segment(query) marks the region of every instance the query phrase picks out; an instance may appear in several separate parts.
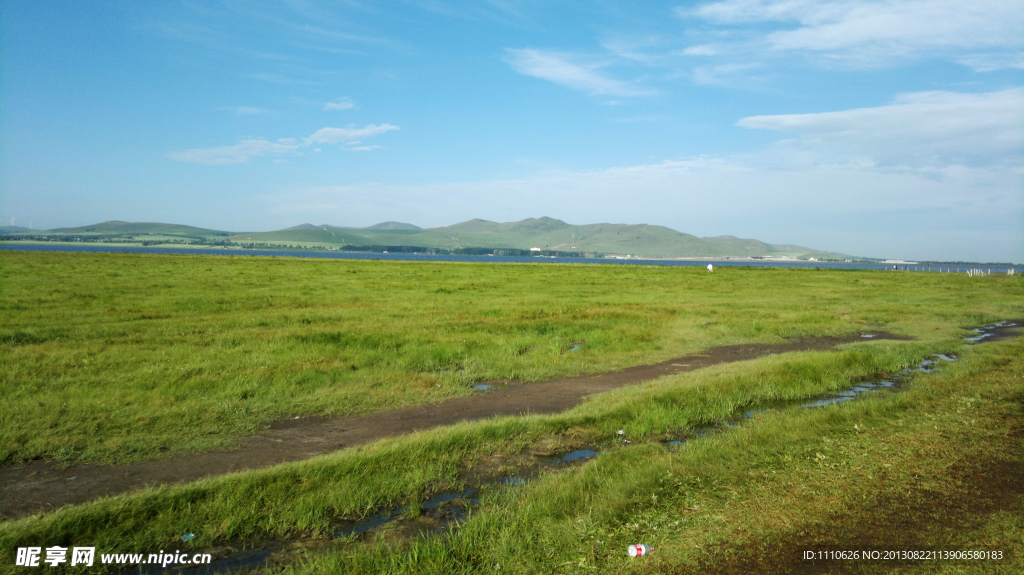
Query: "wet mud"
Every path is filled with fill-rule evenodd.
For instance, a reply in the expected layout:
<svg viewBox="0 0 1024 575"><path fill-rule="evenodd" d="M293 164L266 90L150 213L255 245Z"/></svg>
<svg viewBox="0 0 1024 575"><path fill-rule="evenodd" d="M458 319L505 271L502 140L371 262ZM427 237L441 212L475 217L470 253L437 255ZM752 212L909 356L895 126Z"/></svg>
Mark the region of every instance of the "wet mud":
<svg viewBox="0 0 1024 575"><path fill-rule="evenodd" d="M1024 320L1007 320L988 325L978 328L972 328L977 335L965 337L966 340L974 343L1006 340L1011 338L1020 336L1024 331Z"/></svg>
<svg viewBox="0 0 1024 575"><path fill-rule="evenodd" d="M0 519L9 520L35 513L147 487L192 481L212 476L306 459L385 438L460 422L503 416L558 413L579 405L587 396L673 374L686 372L714 365L797 351L828 350L838 345L869 340L906 340L912 338L880 331L867 331L842 336L793 339L783 343L722 346L656 364L637 366L616 372L590 374L526 384L505 380L476 384L478 393L438 403L385 411L363 416L290 418L274 422L264 433L240 439L238 448L228 450L181 454L163 459L116 465L93 464L67 466L55 461L34 461L0 468Z"/></svg>

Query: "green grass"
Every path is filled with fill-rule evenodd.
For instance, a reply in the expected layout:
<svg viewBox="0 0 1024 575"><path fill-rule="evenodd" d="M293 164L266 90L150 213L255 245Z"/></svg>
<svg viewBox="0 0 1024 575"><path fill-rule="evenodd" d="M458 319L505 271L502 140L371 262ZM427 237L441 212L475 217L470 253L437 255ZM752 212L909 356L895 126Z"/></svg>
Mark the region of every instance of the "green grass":
<svg viewBox="0 0 1024 575"><path fill-rule="evenodd" d="M356 414L468 394L474 381L516 378L528 381L654 362L718 345L801 336L833 335L884 328L932 342L956 337L966 325L1023 315L1020 278L761 268L722 268L714 274L687 267L473 264L229 257L1 252L0 329L0 461L8 463L43 457L71 461L125 462L181 451L221 447L279 417L300 414Z"/></svg>

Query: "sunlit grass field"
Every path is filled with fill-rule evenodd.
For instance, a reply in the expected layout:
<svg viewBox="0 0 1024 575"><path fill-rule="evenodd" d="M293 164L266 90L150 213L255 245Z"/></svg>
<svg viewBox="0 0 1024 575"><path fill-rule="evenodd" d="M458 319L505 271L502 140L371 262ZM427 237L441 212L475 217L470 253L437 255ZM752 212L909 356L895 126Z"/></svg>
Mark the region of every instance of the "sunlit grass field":
<svg viewBox="0 0 1024 575"><path fill-rule="evenodd" d="M42 456L77 461L125 461L224 445L280 416L301 413L358 413L466 394L474 381L512 377L528 380L649 363L723 344L886 330L916 337L913 341L860 341L832 351L793 353L706 368L591 397L576 409L552 416L504 417L421 432L299 462L181 485L142 490L0 524L0 571L8 571L14 548L27 545L90 545L109 552L203 549L281 539L311 546L284 568L289 573L729 572L737 560L762 561L761 571L779 570L801 546L875 536L878 544L1008 549L1008 560L981 570L1010 573L1021 567L1024 530L1020 514L975 506L991 464L1024 466L1021 341L964 346L965 327L1024 315L1021 278L890 272L721 268L710 274L700 268L428 263L233 257L0 253L2 304L0 439L6 464ZM337 522L419 502L443 489L458 488L473 469L532 450L559 452L583 445L605 450L591 462L538 477L521 486L487 490L482 503L454 534L391 542L385 530L362 542L326 541ZM900 394L882 392L848 404L758 416L727 433L714 434L668 450L657 442L770 400L811 397L899 371L941 351L961 358L917 377ZM625 545L643 542L658 552L642 562L625 557ZM952 562L938 572L962 572Z"/></svg>
<svg viewBox="0 0 1024 575"><path fill-rule="evenodd" d="M221 447L275 419L296 414L356 414L470 393L472 382L505 378L533 380L654 362L718 345L885 329L933 342L956 337L964 326L1024 314L1021 278L996 277L976 278L950 274L762 268L719 268L711 275L701 268L615 265L491 264L203 256L0 252L0 394L0 460L8 464L35 458L122 463L178 451Z"/></svg>

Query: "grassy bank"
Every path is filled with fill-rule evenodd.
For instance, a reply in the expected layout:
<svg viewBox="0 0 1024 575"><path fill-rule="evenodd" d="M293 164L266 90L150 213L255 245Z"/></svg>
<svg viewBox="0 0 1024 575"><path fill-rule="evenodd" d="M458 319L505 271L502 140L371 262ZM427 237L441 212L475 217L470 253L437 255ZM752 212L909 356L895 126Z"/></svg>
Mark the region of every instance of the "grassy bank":
<svg viewBox="0 0 1024 575"><path fill-rule="evenodd" d="M427 263L204 256L1 252L0 263L2 290L0 337L0 461L8 464L35 458L119 462L151 458L175 451L219 448L277 418L299 414L353 414L427 402L470 393L472 382L508 378L531 380L654 362L717 345L886 329L932 342L958 337L964 326L1023 315L1020 278L801 269L722 268L710 275L699 268L673 267Z"/></svg>

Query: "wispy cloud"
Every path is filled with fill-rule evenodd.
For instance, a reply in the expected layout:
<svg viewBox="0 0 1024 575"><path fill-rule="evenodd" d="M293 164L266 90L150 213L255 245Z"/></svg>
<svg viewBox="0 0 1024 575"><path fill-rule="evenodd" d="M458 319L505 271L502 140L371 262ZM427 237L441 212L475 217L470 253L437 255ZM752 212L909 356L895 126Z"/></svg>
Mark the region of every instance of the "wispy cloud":
<svg viewBox="0 0 1024 575"><path fill-rule="evenodd" d="M882 164L915 166L961 164L970 165L1019 164L1024 152L1024 117L1019 113L1024 107L1024 88L977 94L938 91L920 92L901 95L890 105L813 114L754 116L741 119L736 125L747 128L772 130L799 135L798 139L785 141L784 145L811 150L837 149L863 156Z"/></svg>
<svg viewBox="0 0 1024 575"><path fill-rule="evenodd" d="M212 165L222 165L242 163L246 162L252 157L271 155L281 155L294 152L300 147L291 140L274 142L258 139L244 139L235 145L201 149L193 149L168 153L169 158L182 162Z"/></svg>
<svg viewBox="0 0 1024 575"><path fill-rule="evenodd" d="M343 97L331 102L324 103L323 109L324 111L339 110L345 110L354 108L357 106L347 97Z"/></svg>
<svg viewBox="0 0 1024 575"><path fill-rule="evenodd" d="M948 56L950 52L968 50L1018 50L1024 43L1024 8L1017 2L1001 0L874 0L855 2L841 0L726 0L704 4L694 9L680 8L676 12L687 18L694 17L720 24L731 25L778 23L787 26L764 34L763 39L771 49L781 51L806 51L861 64L883 64L897 58L932 54ZM796 22L797 28L788 27Z"/></svg>
<svg viewBox="0 0 1024 575"><path fill-rule="evenodd" d="M304 140L307 145L311 143L341 144L356 144L362 139L394 130L400 130L399 126L387 124L373 125L372 124L362 128L323 128L317 131Z"/></svg>
<svg viewBox="0 0 1024 575"><path fill-rule="evenodd" d="M749 88L757 84L749 75L743 74L742 82L736 82L735 79L737 75L758 67L758 64L746 63L730 63L714 66L699 66L693 69L693 81L698 84L709 85L726 85L740 83Z"/></svg>
<svg viewBox="0 0 1024 575"><path fill-rule="evenodd" d="M270 111L268 110L251 106L235 106L226 108L224 109L229 110L239 115L255 115L267 113Z"/></svg>
<svg viewBox="0 0 1024 575"><path fill-rule="evenodd" d="M698 45L696 46L692 46L679 51L679 54L689 56L712 56L718 54L719 50L709 45Z"/></svg>
<svg viewBox="0 0 1024 575"><path fill-rule="evenodd" d="M274 84L285 85L313 85L315 82L297 79L287 75L278 73L257 73L249 75L250 78Z"/></svg>
<svg viewBox="0 0 1024 575"><path fill-rule="evenodd" d="M590 94L623 97L651 95L657 92L652 89L638 86L612 78L601 71L603 65L599 63L584 64L575 62L571 56L563 53L531 49L506 49L505 60L512 68L521 74L546 80L569 88L584 91Z"/></svg>
<svg viewBox="0 0 1024 575"><path fill-rule="evenodd" d="M963 65L970 67L979 72L990 72L1003 69L1024 69L1024 52L1019 52L1015 53L993 54L972 54L958 58L957 62Z"/></svg>
<svg viewBox="0 0 1024 575"><path fill-rule="evenodd" d="M267 156L280 156L300 153L300 149L315 144L338 144L348 151L367 151L383 148L379 145L359 146L362 139L378 135L388 131L399 130L399 126L387 124L371 125L361 128L323 128L300 140L293 138L282 138L273 142L263 139L244 139L235 145L210 148L199 148L168 153L169 158L182 162L212 165L223 165L245 163L252 157Z"/></svg>

